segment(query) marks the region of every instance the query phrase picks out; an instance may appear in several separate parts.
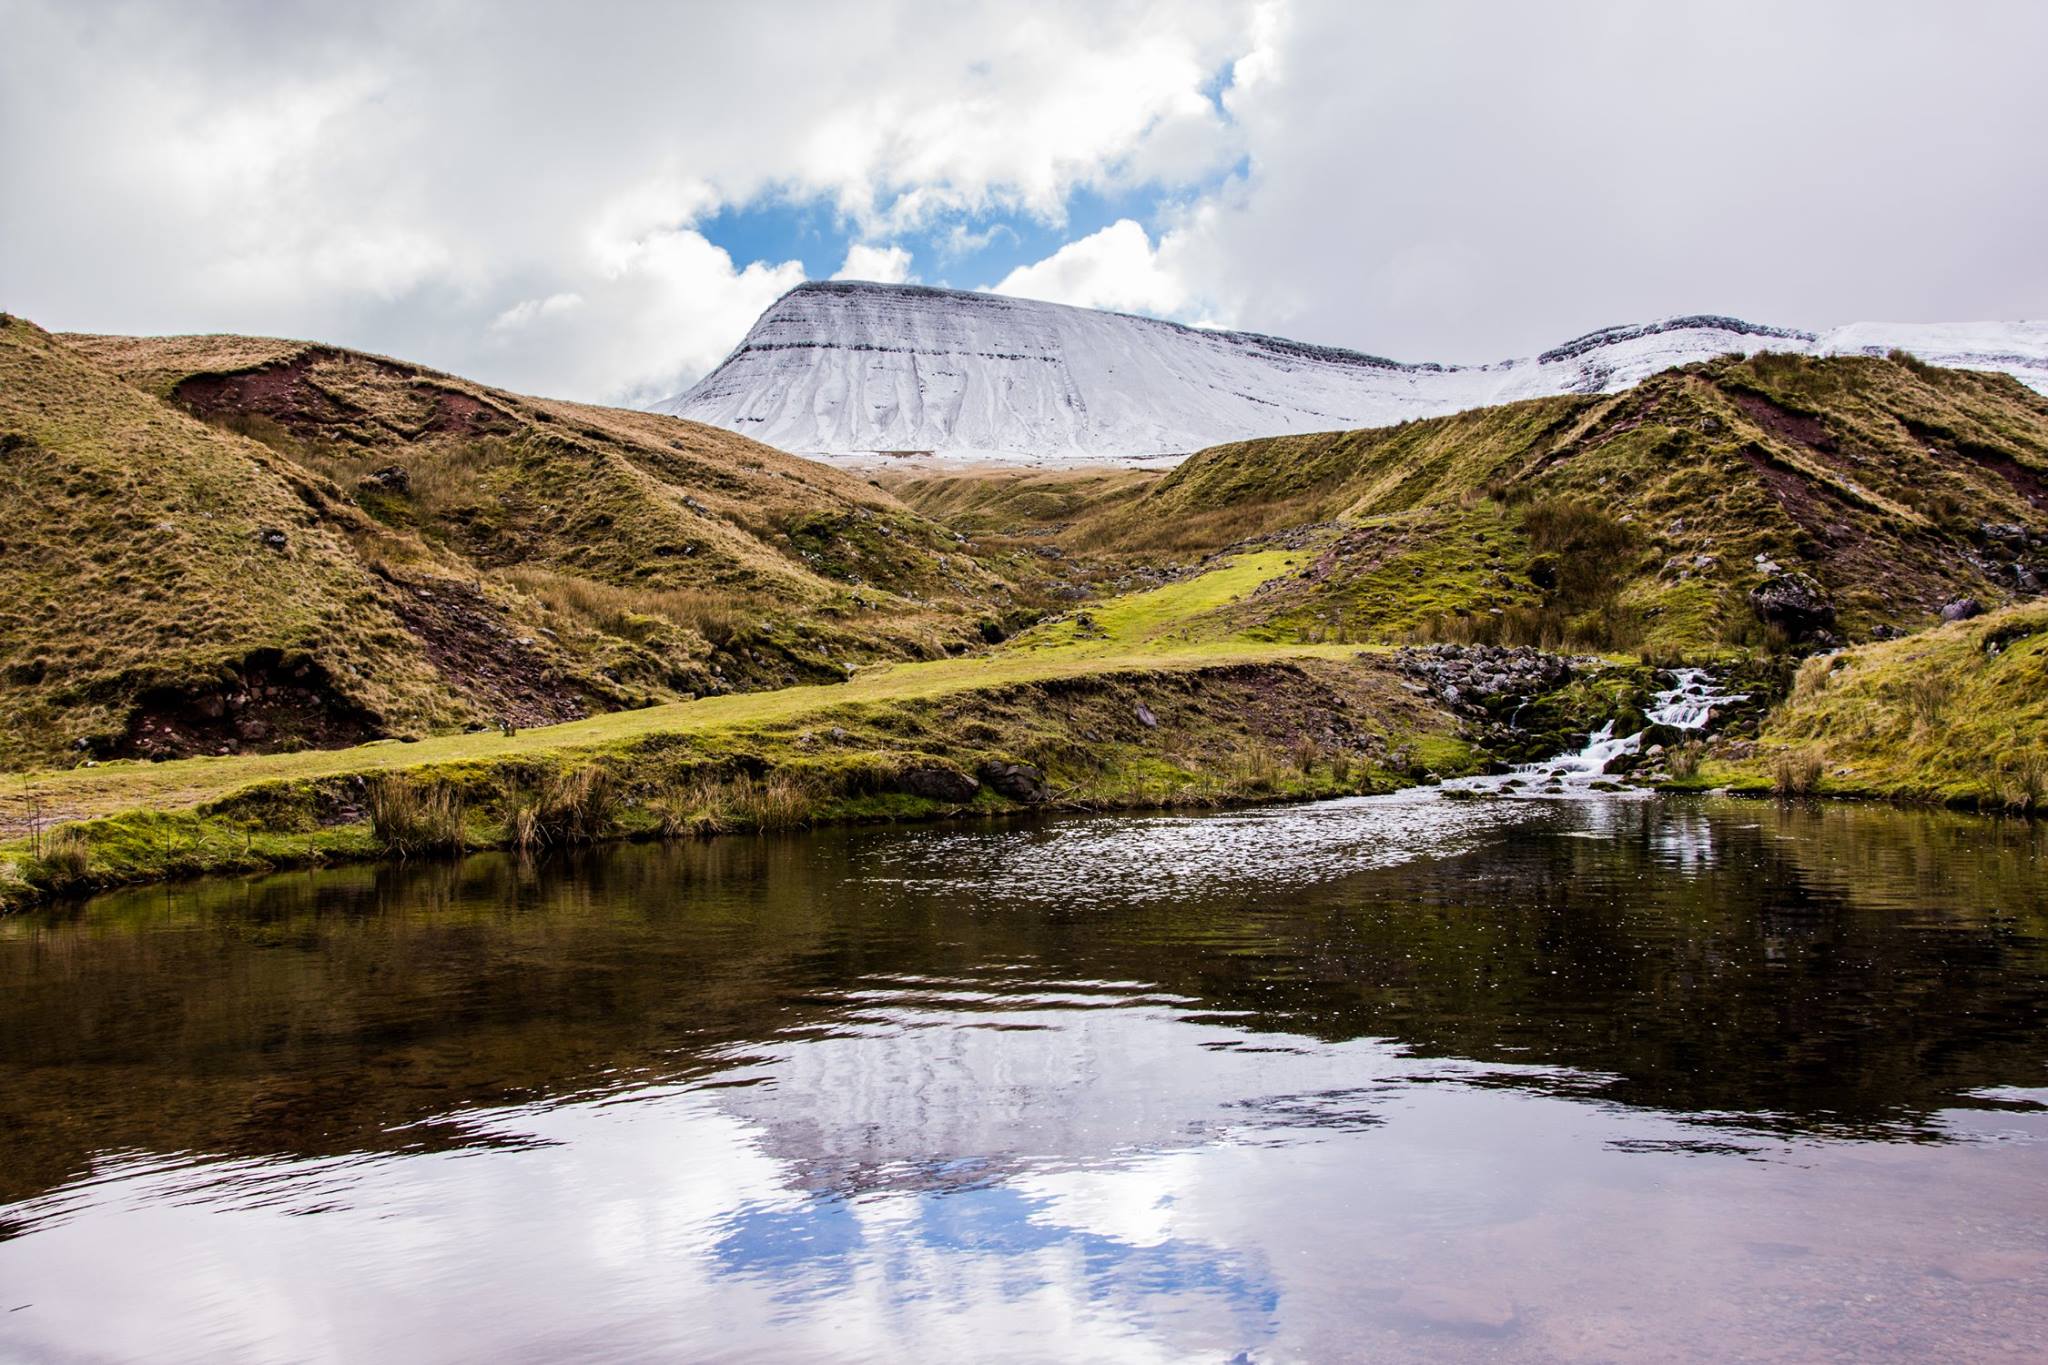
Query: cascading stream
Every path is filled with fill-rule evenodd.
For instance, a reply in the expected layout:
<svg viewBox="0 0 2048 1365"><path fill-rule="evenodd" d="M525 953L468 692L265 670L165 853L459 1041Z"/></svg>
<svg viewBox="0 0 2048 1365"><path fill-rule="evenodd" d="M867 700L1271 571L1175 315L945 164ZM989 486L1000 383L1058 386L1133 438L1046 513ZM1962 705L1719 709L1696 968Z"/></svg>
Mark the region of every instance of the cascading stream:
<svg viewBox="0 0 2048 1365"><path fill-rule="evenodd" d="M1541 796L1581 791L1603 776L1616 758L1639 753L1647 730L1616 737L1612 720L1590 734L1586 746L1576 752L1517 766L1506 773L1454 780L1443 785L1448 789ZM1724 692L1703 668L1672 669L1675 686L1653 694L1652 705L1644 712L1650 724L1684 732L1704 732L1719 708L1747 699L1748 694Z"/></svg>

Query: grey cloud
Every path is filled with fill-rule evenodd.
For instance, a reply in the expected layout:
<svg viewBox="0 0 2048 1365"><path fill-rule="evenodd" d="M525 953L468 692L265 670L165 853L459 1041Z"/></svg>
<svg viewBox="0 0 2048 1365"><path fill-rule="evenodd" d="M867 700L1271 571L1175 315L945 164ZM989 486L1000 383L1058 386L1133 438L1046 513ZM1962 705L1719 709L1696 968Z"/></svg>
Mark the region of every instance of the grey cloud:
<svg viewBox="0 0 2048 1365"><path fill-rule="evenodd" d="M1185 206L1157 254L1198 317L1415 358L1482 360L1526 352L1604 323L1703 309L1816 327L1846 320L2011 317L2048 313L2048 270L2036 242L2047 205L2035 69L2048 44L2048 11L2029 5L1360 5L1330 2L970 7L900 0L857 6L510 5L78 4L0 0L0 305L55 327L142 331L245 330L312 336L403 355L506 384L584 398L652 396L710 365L796 272L792 263L729 261L690 229L703 207L775 194L832 198L871 243L886 245L892 204L999 204L1047 216L1073 186L1204 179L1244 156L1248 173ZM1228 121L1195 92L1236 61Z"/></svg>

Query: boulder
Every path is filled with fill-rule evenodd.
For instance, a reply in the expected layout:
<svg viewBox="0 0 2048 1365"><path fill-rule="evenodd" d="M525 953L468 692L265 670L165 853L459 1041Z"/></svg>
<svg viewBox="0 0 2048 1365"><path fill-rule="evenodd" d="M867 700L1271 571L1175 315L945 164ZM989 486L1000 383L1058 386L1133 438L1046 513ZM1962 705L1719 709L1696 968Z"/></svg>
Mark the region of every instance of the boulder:
<svg viewBox="0 0 2048 1365"><path fill-rule="evenodd" d="M402 495L410 494L410 473L402 466L393 464L385 466L361 476L358 481L358 487L366 491L379 491Z"/></svg>
<svg viewBox="0 0 2048 1365"><path fill-rule="evenodd" d="M1049 799L1050 791L1042 770L1033 765L990 759L979 766L978 773L980 780L998 794L1012 800L1028 804L1039 804Z"/></svg>
<svg viewBox="0 0 2048 1365"><path fill-rule="evenodd" d="M897 777L897 787L909 795L942 802L961 804L972 800L981 786L975 778L942 763L928 763L905 768Z"/></svg>
<svg viewBox="0 0 2048 1365"><path fill-rule="evenodd" d="M1966 597L1949 602L1940 609L1940 619L1946 623L1969 620L1982 614L1984 609L1981 603L1973 597Z"/></svg>
<svg viewBox="0 0 2048 1365"><path fill-rule="evenodd" d="M1149 729L1156 729L1159 723L1155 715L1143 701L1136 703L1135 710L1136 719L1144 726Z"/></svg>
<svg viewBox="0 0 2048 1365"><path fill-rule="evenodd" d="M1750 590L1749 601L1758 619L1781 629L1793 639L1807 639L1833 626L1836 616L1835 608L1819 583L1809 575L1796 571L1772 576Z"/></svg>

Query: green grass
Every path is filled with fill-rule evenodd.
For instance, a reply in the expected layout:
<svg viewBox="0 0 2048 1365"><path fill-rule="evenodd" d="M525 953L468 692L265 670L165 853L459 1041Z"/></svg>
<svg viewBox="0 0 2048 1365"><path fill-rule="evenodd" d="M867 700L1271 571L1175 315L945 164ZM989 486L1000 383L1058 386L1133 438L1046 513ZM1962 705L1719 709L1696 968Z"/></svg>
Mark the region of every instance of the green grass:
<svg viewBox="0 0 2048 1365"><path fill-rule="evenodd" d="M2048 530L2028 490L2048 483L2048 400L2007 378L1871 358L1721 358L1664 373L1620 394L1537 399L1384 428L1247 441L1200 451L1159 481L1108 501L1065 533L1066 544L1132 555L1201 552L1313 524L1322 561L1313 582L1287 585L1236 622L1274 639L1344 632L1354 639L1490 639L1682 655L1709 655L1772 644L1745 597L1769 572L1758 559L1812 573L1835 600L1842 631L1854 639L1879 624L1908 629L1929 624L1929 606L1968 594L1994 605L2011 599L2010 574L1978 567L1989 549L1978 527L2003 523ZM1574 580L1569 560L1556 587L1531 585L1529 565L1559 533L1598 574Z"/></svg>
<svg viewBox="0 0 2048 1365"><path fill-rule="evenodd" d="M443 828L448 818L471 818L468 844L528 843L552 792L597 764L644 796L644 810L620 823L620 834L724 827L735 821L708 811L758 808L762 794L703 796L699 788L779 772L801 789L804 818L851 819L933 814L944 806L890 789L886 775L913 759L959 763L962 747L979 759L1025 757L1063 780L1069 801L1095 806L1190 804L1331 794L1394 784L1423 767L1464 771L1477 760L1448 717L1406 691L1390 668L1349 646L1269 643L1210 631L1216 613L1302 558L1290 551L1226 558L1205 574L1099 605L1100 634L1075 635L1072 621L1052 623L993 655L861 668L847 683L708 697L505 734L491 731L296 753L117 763L24 775L0 787L0 830L18 836L4 848L16 900L36 881L62 883L21 835L81 823L94 832L93 884L202 868L225 869L403 851L446 839L388 831ZM1178 724L1164 701L1156 730L1138 717L1150 696L1236 696L1228 706L1194 702ZM1320 750L1319 734L1351 735L1341 761L1287 765L1285 752ZM859 737L823 745L815 736L836 731ZM357 828L374 822L382 840Z"/></svg>
<svg viewBox="0 0 2048 1365"><path fill-rule="evenodd" d="M1267 551L1229 556L1205 572L1147 591L1137 592L1076 608L1062 620L1048 622L1016 638L1011 649L1102 655L1141 646L1171 649L1194 646L1256 648L1254 640L1217 615L1270 581L1307 562L1309 555L1299 551Z"/></svg>
<svg viewBox="0 0 2048 1365"><path fill-rule="evenodd" d="M2048 809L2048 603L2036 602L1915 635L1810 660L1803 666L1786 701L1766 718L1754 756L1740 762L1708 761L1693 781L1695 785L1732 785L1751 790L1805 788L1791 793L1869 797L2038 813Z"/></svg>
<svg viewBox="0 0 2048 1365"><path fill-rule="evenodd" d="M847 685L711 698L508 735L489 733L307 753L108 766L26 776L0 795L0 818L19 836L0 847L0 906L74 886L392 854L446 840L389 831L443 828L446 811L462 812L468 847L521 845L521 813L562 799L545 796L595 769L624 797L611 832L621 837L760 826L763 792L732 793L733 783L784 782L783 823L941 815L951 807L891 785L905 767L938 762L968 773L985 760L1039 764L1065 804L1097 808L1296 798L1385 789L1408 779L1390 756L1450 730L1453 720L1403 690L1391 668L1338 648L1251 650L1034 651L992 660L953 660L870 670ZM91 852L89 875L63 875L39 850L57 828L83 831ZM1349 735L1345 762L1289 768L1278 758L1308 735ZM372 815L397 781L401 818ZM1016 808L985 790L972 805L990 811ZM1460 746L1439 747L1445 762L1470 759ZM707 781L726 794L701 797Z"/></svg>

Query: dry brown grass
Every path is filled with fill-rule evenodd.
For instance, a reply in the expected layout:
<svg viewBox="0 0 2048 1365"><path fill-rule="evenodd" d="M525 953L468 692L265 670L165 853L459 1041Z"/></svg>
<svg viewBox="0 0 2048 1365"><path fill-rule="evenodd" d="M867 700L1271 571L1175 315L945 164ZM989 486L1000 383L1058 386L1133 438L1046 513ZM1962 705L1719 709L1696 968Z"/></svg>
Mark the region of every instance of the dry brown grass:
<svg viewBox="0 0 2048 1365"><path fill-rule="evenodd" d="M90 873L90 846L84 830L74 825L56 829L42 844L42 853L36 860L36 878L46 884L61 887L84 882Z"/></svg>
<svg viewBox="0 0 2048 1365"><path fill-rule="evenodd" d="M816 798L797 778L778 771L760 780L744 772L736 775L700 774L685 783L653 798L649 805L659 817L665 837L701 836L738 831L775 832L799 829L811 821L817 805Z"/></svg>
<svg viewBox="0 0 2048 1365"><path fill-rule="evenodd" d="M2001 765L1997 788L2000 801L2007 810L2034 815L2048 810L2048 754L2038 749L2029 749L2008 757Z"/></svg>
<svg viewBox="0 0 2048 1365"><path fill-rule="evenodd" d="M593 765L545 774L535 786L515 791L508 803L504 820L505 840L522 853L543 847L595 843L616 832L619 795L613 777L601 767Z"/></svg>
<svg viewBox="0 0 2048 1365"><path fill-rule="evenodd" d="M722 647L741 637L746 631L750 603L737 595L687 588L623 587L570 576L538 567L520 567L507 573L510 583L549 609L611 634L631 634L635 617L655 617L697 632L713 644Z"/></svg>
<svg viewBox="0 0 2048 1365"><path fill-rule="evenodd" d="M458 851L466 845L466 808L460 792L448 783L410 778L401 774L385 774L370 781L367 791L367 803L373 834L389 855L402 858L433 852Z"/></svg>
<svg viewBox="0 0 2048 1365"><path fill-rule="evenodd" d="M1816 794L1823 774L1824 757L1817 748L1784 749L1773 756L1771 767L1772 790L1781 797L1802 797Z"/></svg>
<svg viewBox="0 0 2048 1365"><path fill-rule="evenodd" d="M1907 680L1906 689L1909 710L1917 726L1932 730L1940 726L1945 719L1956 691L1955 681L1946 674L1931 672L1915 674Z"/></svg>
<svg viewBox="0 0 2048 1365"><path fill-rule="evenodd" d="M1794 678L1791 694L1794 699L1805 700L1816 696L1825 691L1837 662L1832 656L1816 656L1802 662Z"/></svg>

